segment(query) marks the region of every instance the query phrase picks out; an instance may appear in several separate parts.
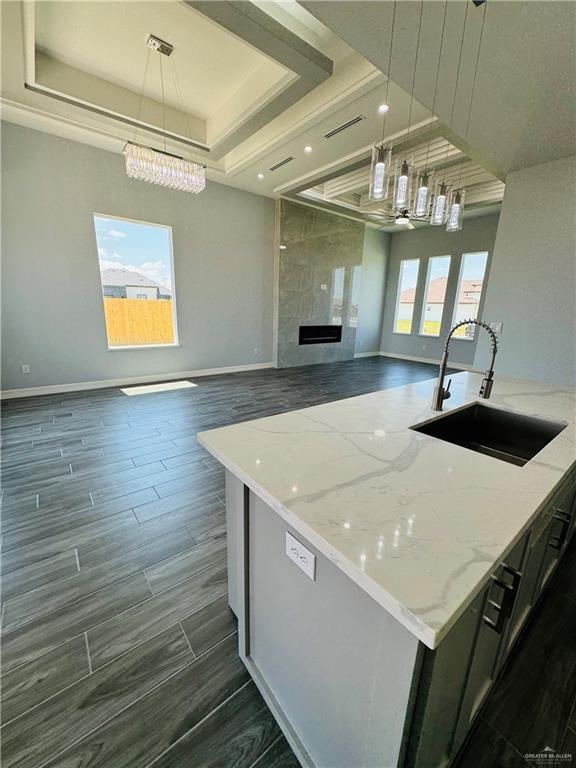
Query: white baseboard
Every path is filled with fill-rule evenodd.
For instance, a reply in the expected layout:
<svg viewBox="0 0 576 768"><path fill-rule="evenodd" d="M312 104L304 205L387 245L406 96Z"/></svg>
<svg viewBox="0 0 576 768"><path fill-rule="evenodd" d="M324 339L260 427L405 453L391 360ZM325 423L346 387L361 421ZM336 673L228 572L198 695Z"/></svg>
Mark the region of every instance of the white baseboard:
<svg viewBox="0 0 576 768"><path fill-rule="evenodd" d="M360 352L358 352L354 354L354 358L362 358L367 357L380 356L381 353L377 350L376 351Z"/></svg>
<svg viewBox="0 0 576 768"><path fill-rule="evenodd" d="M379 356L393 358L402 360L439 365L441 360L435 359L401 354L380 352ZM448 367L453 369L478 373L483 372L473 366L450 361L448 363Z"/></svg>
<svg viewBox="0 0 576 768"><path fill-rule="evenodd" d="M266 369L275 367L272 362L261 363L186 371L107 380L79 382L67 384L42 386L0 391L0 399L12 399L26 397L66 393L71 392L158 382L173 381L195 377L199 377L222 374Z"/></svg>

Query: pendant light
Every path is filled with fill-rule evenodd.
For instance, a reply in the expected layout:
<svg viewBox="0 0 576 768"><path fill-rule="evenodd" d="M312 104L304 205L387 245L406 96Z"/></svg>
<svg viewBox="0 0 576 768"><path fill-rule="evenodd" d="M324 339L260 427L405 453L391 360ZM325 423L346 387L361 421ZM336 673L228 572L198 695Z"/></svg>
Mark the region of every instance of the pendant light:
<svg viewBox="0 0 576 768"><path fill-rule="evenodd" d="M444 181L436 183L430 220L430 224L434 226L443 225L447 222L448 212L450 208L452 195L450 186Z"/></svg>
<svg viewBox="0 0 576 768"><path fill-rule="evenodd" d="M465 194L464 189L460 187L454 190L451 194L446 210L445 222L447 232L454 232L462 229L463 220L464 200ZM454 92L450 124L452 127L454 118L455 103L459 84L463 49L468 11L469 6L467 2L465 10L457 71ZM457 181L460 185L461 177L461 170Z"/></svg>
<svg viewBox="0 0 576 768"><path fill-rule="evenodd" d="M414 215L410 210L414 164L413 160L402 159L398 164L395 175L395 179L393 201L393 209L398 213L402 213L403 217ZM421 33L424 0L421 0L413 73L408 121L407 142L409 142L411 129L415 84Z"/></svg>
<svg viewBox="0 0 576 768"><path fill-rule="evenodd" d="M432 197L434 173L432 170L424 170L418 174L416 182L413 209L415 217L422 218L426 218L429 214Z"/></svg>
<svg viewBox="0 0 576 768"><path fill-rule="evenodd" d="M413 163L404 160L398 163L395 176L395 180L393 200L393 206L396 211L407 210L410 201L413 170Z"/></svg>
<svg viewBox="0 0 576 768"><path fill-rule="evenodd" d="M454 191L449 208L449 213L447 219L446 230L449 232L453 232L461 230L463 225L463 218L465 195L465 189L459 189Z"/></svg>
<svg viewBox="0 0 576 768"><path fill-rule="evenodd" d="M148 52L144 74L138 117L139 119L148 68L150 51L154 51L160 54L160 77L162 97L162 133L164 141L164 151L159 150L133 142L128 142L123 149L125 160L126 173L129 177L181 191L200 193L205 187L206 181L204 165L167 152L166 145L165 112L163 59L170 57L174 49L172 45L150 34L147 40ZM176 92L181 97L175 70L172 70ZM180 110L185 114L183 103Z"/></svg>
<svg viewBox="0 0 576 768"><path fill-rule="evenodd" d="M372 153L369 199L374 201L383 200L388 196L388 191L390 176L391 159L392 152L391 148L382 144L378 144L373 146Z"/></svg>
<svg viewBox="0 0 576 768"><path fill-rule="evenodd" d="M389 110L385 109L383 113L382 136L381 142L374 145L372 151L370 177L369 200L376 201L387 199L388 194L392 157L392 151L391 147L386 145L385 140L385 135L387 115ZM385 105L388 106L388 101L392 52L396 13L396 0L394 2L391 29L386 87Z"/></svg>
<svg viewBox="0 0 576 768"><path fill-rule="evenodd" d="M447 224L451 215L454 222L459 219L461 229L461 218L458 213L463 212L463 201L462 190L458 190L459 198L462 202L461 207L457 208L452 211L453 198L451 185L446 182L445 173L442 181L437 182L434 195L430 217L430 221L431 225L436 226ZM449 126L453 127L455 105L460 76L463 49L467 15L468 13L468 3L466 3L464 21L460 46L450 121ZM447 141L445 161L448 159L449 145ZM448 231L456 231L449 228ZM440 60L438 64L438 70L440 65ZM439 54L441 57L442 48Z"/></svg>
<svg viewBox="0 0 576 768"><path fill-rule="evenodd" d="M431 208L435 190L435 175L434 170L429 168L430 144L428 140L426 151L426 158L424 170L419 173L416 181L413 208L415 217L427 219L431 216L432 212ZM444 5L439 50L438 61L436 70L432 106L432 116L435 117L435 111L439 79L440 66L441 60L446 22L448 0L445 0ZM442 209L442 204L446 199L439 201L438 207Z"/></svg>
<svg viewBox="0 0 576 768"><path fill-rule="evenodd" d="M446 225L446 231L451 232L461 231L463 225L463 217L465 201L465 188L459 188L454 190L449 209ZM469 107L465 132L465 142L467 142L474 97L477 75L485 22L487 5L483 10L483 15L480 32L474 72ZM466 17L465 15L463 36L464 35L466 23ZM460 185L461 177L461 170L458 181Z"/></svg>

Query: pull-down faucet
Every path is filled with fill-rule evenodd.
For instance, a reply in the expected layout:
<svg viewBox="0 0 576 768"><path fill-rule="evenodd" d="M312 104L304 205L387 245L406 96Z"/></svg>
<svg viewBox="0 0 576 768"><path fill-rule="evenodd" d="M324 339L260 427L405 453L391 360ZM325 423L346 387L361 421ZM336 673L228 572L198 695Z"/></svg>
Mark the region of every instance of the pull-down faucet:
<svg viewBox="0 0 576 768"><path fill-rule="evenodd" d="M468 319L460 322L451 329L446 338L442 359L440 364L438 382L434 389L432 407L433 410L438 411L442 410L444 400L450 397L450 379L446 388L444 382L448 360L450 342L454 333L459 328L471 324L475 325L484 329L490 334L492 343L492 356L489 370L484 375L479 392L479 396L484 399L489 399L492 390L495 358L498 350L498 344L496 336L494 332L490 326L482 321L473 319Z"/></svg>

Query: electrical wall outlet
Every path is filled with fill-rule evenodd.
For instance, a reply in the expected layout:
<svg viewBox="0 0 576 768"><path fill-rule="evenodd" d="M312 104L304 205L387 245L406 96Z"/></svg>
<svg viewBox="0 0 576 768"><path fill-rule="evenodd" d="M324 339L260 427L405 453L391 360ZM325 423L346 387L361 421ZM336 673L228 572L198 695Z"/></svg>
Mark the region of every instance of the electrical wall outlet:
<svg viewBox="0 0 576 768"><path fill-rule="evenodd" d="M489 327L497 334L501 334L503 330L503 322L499 321L497 322L493 322L489 323Z"/></svg>
<svg viewBox="0 0 576 768"><path fill-rule="evenodd" d="M253 353L254 355L258 355L260 351L258 347L255 347L253 351Z"/></svg>
<svg viewBox="0 0 576 768"><path fill-rule="evenodd" d="M315 555L311 552L300 542L288 532L286 532L286 554L311 580L315 581L315 567L316 559Z"/></svg>
<svg viewBox="0 0 576 768"><path fill-rule="evenodd" d="M21 370L22 374L30 374L31 371L30 366L29 364L22 364L21 366Z"/></svg>

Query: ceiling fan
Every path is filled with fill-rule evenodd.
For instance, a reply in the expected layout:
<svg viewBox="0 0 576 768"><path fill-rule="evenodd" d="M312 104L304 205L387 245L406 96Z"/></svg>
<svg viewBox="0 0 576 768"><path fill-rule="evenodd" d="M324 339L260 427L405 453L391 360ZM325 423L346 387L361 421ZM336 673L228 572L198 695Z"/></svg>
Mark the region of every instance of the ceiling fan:
<svg viewBox="0 0 576 768"><path fill-rule="evenodd" d="M423 217L416 217L410 213L408 207L400 210L383 213L371 213L370 217L378 219L384 223L392 225L394 224L405 227L405 229L411 230L416 229L412 221L421 221L426 223L427 219Z"/></svg>

